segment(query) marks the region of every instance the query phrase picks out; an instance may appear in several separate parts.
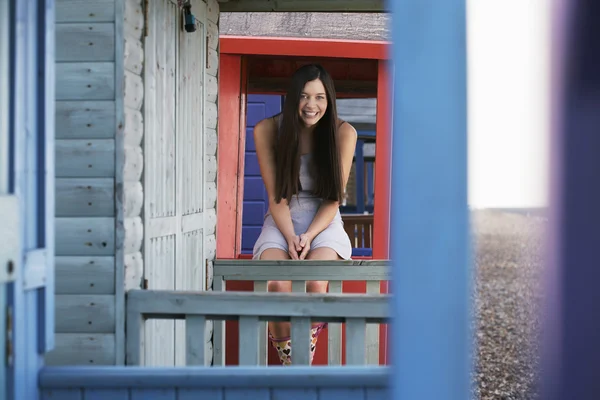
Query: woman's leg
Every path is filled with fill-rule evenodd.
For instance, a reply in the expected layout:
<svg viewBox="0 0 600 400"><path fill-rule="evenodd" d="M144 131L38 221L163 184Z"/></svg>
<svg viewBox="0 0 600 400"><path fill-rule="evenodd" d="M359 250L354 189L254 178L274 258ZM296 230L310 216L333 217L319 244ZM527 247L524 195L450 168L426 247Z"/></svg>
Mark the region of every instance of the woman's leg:
<svg viewBox="0 0 600 400"><path fill-rule="evenodd" d="M290 329L290 322L268 322L270 340L273 346L277 351L282 365L291 365L291 352ZM266 249L261 255L260 260L286 260L290 258L287 252L279 249L271 248L273 249ZM291 292L291 281L268 281L268 292Z"/></svg>
<svg viewBox="0 0 600 400"><path fill-rule="evenodd" d="M311 251L307 255L307 260L337 260L341 259L336 251L327 247L321 247ZM319 334L326 325L322 323L314 323L311 332L311 364L314 357L317 342ZM326 281L309 281L307 284L307 292L318 293L326 293L328 282Z"/></svg>

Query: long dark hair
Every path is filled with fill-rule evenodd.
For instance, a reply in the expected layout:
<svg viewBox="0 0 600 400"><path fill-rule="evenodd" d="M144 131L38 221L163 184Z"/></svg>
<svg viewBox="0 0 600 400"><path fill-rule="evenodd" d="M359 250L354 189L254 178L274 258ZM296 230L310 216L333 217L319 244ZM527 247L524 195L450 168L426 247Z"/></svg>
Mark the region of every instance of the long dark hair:
<svg viewBox="0 0 600 400"><path fill-rule="evenodd" d="M324 86L327 99L327 107L325 113L318 122L313 133L313 154L315 186L313 193L317 196L326 200L341 201L343 196L343 187L338 134L338 123L335 88L331 76L321 65L311 64L299 68L291 78L291 83L287 92L279 126L278 138L276 144L276 172L275 199L278 204L283 198L290 201L293 195L298 193L299 189L300 153L299 136L303 126L299 114L299 105L301 94L307 82L320 79Z"/></svg>

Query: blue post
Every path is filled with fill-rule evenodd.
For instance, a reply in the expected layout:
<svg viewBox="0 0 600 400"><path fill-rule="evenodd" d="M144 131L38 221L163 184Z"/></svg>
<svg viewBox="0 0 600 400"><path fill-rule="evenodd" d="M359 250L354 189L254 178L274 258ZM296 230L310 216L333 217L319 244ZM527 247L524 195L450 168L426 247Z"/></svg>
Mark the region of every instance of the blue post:
<svg viewBox="0 0 600 400"><path fill-rule="evenodd" d="M391 244L393 265L392 290L394 295L393 350L392 354L394 399L445 400L464 400L470 398L470 275L467 193L466 19L465 0L396 0L392 2L394 76L394 125L392 164L392 222Z"/></svg>
<svg viewBox="0 0 600 400"><path fill-rule="evenodd" d="M600 258L598 252L600 241L600 115L598 111L600 106L600 27L597 23L600 7L597 0L564 0L555 3L553 31L555 35L552 41L554 46L553 117L551 165L550 226L551 240L548 246L548 277L545 298L545 336L542 366L543 373L542 398L550 400L569 399L585 400L600 398L600 380L598 374L600 362Z"/></svg>

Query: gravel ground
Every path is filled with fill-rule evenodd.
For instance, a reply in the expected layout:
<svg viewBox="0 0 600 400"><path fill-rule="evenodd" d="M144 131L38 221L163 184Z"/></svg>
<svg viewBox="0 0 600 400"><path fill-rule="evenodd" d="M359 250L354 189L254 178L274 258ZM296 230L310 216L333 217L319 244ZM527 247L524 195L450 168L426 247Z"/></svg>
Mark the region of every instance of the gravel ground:
<svg viewBox="0 0 600 400"><path fill-rule="evenodd" d="M489 210L476 210L471 214L474 245L475 277L474 312L477 317L474 321L475 351L475 364L473 388L473 398L484 400L516 400L535 399L537 382L539 320L537 313L540 297L540 268L542 264L544 234L548 225L545 217Z"/></svg>

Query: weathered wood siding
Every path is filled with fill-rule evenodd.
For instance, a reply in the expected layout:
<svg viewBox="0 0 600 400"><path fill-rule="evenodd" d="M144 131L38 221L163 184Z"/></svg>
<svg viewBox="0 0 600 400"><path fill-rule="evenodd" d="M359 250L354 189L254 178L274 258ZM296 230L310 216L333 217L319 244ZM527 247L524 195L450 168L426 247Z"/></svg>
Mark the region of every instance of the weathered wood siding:
<svg viewBox="0 0 600 400"><path fill-rule="evenodd" d="M213 259L215 254L216 198L210 194L216 193L216 121L218 17L218 6L216 1L191 0L192 12L196 18L197 32L189 33L182 28L181 10L173 0L158 0L148 5L144 42L144 91L143 95L144 111L144 222L143 231L144 256L143 277L148 289L192 290L201 291L206 289L205 258ZM146 365L162 366L185 365L185 327L183 323L170 321L152 321L146 334ZM206 339L206 351L212 354L211 336Z"/></svg>
<svg viewBox="0 0 600 400"><path fill-rule="evenodd" d="M116 16L119 4L112 0L100 0L93 2L77 0L56 0L56 7L56 185L56 302L56 347L46 357L46 364L114 364L116 360L116 320L115 275L117 239L115 235L115 172L118 165L115 161L116 136L118 121L116 88L118 87L117 36Z"/></svg>

